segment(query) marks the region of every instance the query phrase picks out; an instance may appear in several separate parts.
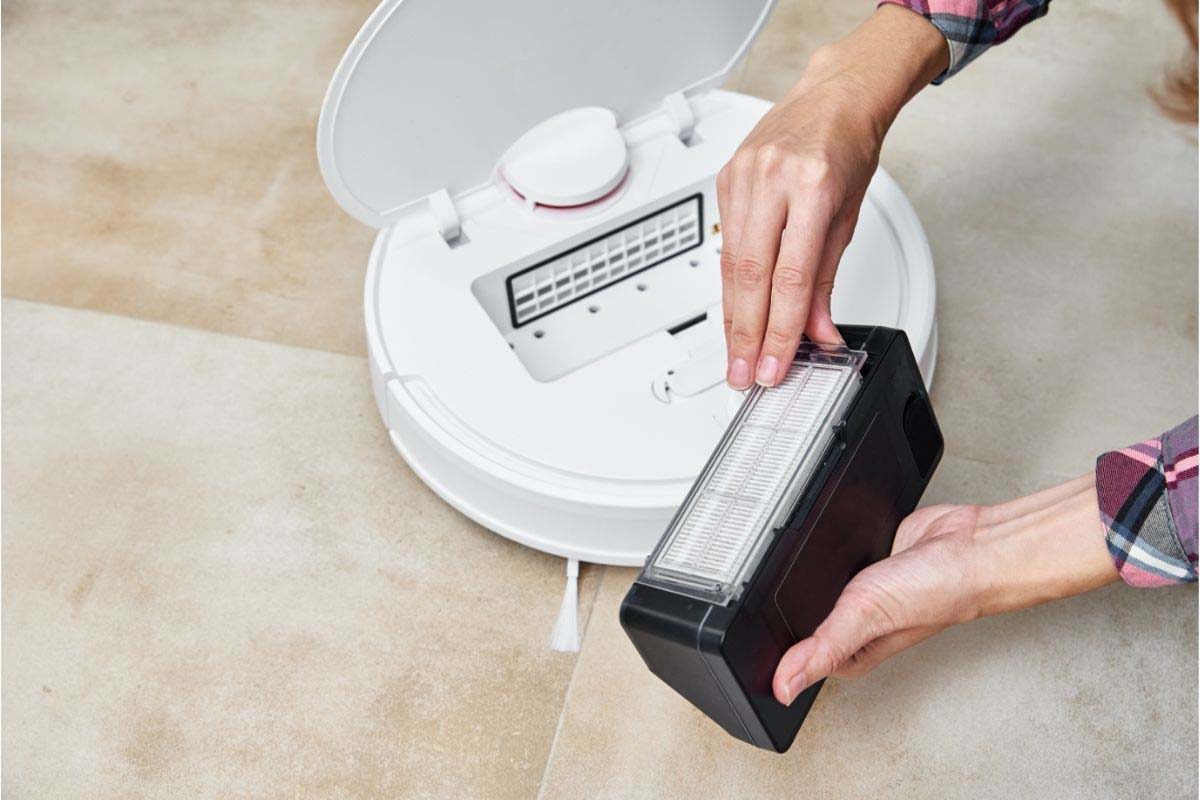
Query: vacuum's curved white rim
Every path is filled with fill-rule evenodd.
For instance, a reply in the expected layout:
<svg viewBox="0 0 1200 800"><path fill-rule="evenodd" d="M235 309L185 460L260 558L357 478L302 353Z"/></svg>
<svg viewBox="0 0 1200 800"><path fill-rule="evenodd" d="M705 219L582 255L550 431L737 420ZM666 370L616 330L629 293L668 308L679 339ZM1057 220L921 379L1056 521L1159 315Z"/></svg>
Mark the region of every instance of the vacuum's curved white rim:
<svg viewBox="0 0 1200 800"><path fill-rule="evenodd" d="M639 566L643 564L649 551L612 549L599 548L593 545L584 547L565 545L561 540L537 535L527 528L519 526L488 512L459 493L451 491L438 475L427 469L425 464L405 443L395 430L389 430L389 438L400 455L419 478L444 501L476 523L517 543L552 555L591 563L618 566Z"/></svg>

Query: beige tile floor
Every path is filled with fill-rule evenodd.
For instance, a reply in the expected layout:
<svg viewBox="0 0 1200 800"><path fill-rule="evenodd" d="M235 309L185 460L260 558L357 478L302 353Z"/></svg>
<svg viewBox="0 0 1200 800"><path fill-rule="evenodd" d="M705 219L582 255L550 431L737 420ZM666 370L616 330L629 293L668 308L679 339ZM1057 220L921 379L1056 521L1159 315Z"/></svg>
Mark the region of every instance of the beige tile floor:
<svg viewBox="0 0 1200 800"><path fill-rule="evenodd" d="M392 451L372 406L362 351L360 289L371 234L341 213L322 187L311 148L324 82L372 1L348 3L5 3L3 7L3 717L4 795L16 797L635 797L639 796L870 797L1176 797L1196 794L1196 591L1135 592L1120 588L945 633L858 683L831 682L789 755L760 754L728 739L644 671L615 622L630 570L585 569L581 596L586 632L579 656L549 653L544 642L561 594L561 562L506 542L457 515L423 486ZM950 449L929 499L995 501L1086 470L1095 452L1155 432L1196 411L1196 143L1157 115L1145 93L1180 40L1157 5L1075 0L905 110L883 155L925 222L939 269L941 351L934 395ZM779 98L816 44L849 30L870 4L785 0L733 81L742 90Z"/></svg>

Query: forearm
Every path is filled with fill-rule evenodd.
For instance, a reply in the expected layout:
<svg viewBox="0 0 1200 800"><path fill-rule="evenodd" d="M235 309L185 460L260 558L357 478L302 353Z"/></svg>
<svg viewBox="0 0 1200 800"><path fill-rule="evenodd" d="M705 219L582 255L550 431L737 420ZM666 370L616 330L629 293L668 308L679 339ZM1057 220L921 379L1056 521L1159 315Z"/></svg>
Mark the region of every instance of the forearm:
<svg viewBox="0 0 1200 800"><path fill-rule="evenodd" d="M802 91L813 83L831 80L850 81L863 107L872 117L880 141L903 106L924 87L948 67L949 52L945 38L928 20L900 6L887 5L879 8L848 36L821 48L814 54L804 75L794 91Z"/></svg>
<svg viewBox="0 0 1200 800"><path fill-rule="evenodd" d="M894 5L921 15L940 30L947 44L950 58L946 71L935 76L935 82L940 82L955 74L991 47L1004 42L1030 22L1046 14L1050 0L982 0L967 2L960 0L878 0L880 5Z"/></svg>
<svg viewBox="0 0 1200 800"><path fill-rule="evenodd" d="M1040 493L986 509L981 514L975 537L978 544L974 562L980 593L979 614L986 615L1015 610L1083 593L1116 581L1119 577L1105 544L1105 533L1099 519L1094 475L1089 474Z"/></svg>

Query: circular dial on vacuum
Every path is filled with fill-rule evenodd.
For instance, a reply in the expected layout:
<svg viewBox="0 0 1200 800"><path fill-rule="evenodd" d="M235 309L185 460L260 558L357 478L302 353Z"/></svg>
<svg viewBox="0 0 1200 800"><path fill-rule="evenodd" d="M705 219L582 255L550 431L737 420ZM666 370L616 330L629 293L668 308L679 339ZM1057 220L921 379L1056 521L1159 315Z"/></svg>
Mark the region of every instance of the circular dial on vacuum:
<svg viewBox="0 0 1200 800"><path fill-rule="evenodd" d="M575 207L599 200L618 186L628 170L629 160L626 144L618 128L615 114L606 108L586 107L561 113L539 124L518 139L500 160L499 173L528 203L553 207Z"/></svg>

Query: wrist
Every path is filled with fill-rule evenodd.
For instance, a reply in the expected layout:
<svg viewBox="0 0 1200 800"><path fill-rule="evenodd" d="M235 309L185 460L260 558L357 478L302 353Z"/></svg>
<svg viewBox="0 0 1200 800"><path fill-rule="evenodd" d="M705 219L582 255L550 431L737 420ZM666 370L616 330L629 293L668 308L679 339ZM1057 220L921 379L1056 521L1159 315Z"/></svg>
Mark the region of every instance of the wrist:
<svg viewBox="0 0 1200 800"><path fill-rule="evenodd" d="M905 103L949 66L949 50L943 34L925 18L903 7L887 4L880 7L856 29L844 38L823 46L814 52L796 88L801 91L817 82L838 81L846 83L849 94L870 117L881 139Z"/></svg>
<svg viewBox="0 0 1200 800"><path fill-rule="evenodd" d="M945 36L929 19L905 6L887 3L880 6L861 26L867 46L882 52L904 68L895 71L896 87L903 92L905 102L947 70L950 64L950 48Z"/></svg>
<svg viewBox="0 0 1200 800"><path fill-rule="evenodd" d="M974 535L973 568L977 578L978 615L982 616L1016 610L1086 592L1118 580L1118 575L1107 550L1099 514L1093 475L1088 475L1043 492L984 510Z"/></svg>

